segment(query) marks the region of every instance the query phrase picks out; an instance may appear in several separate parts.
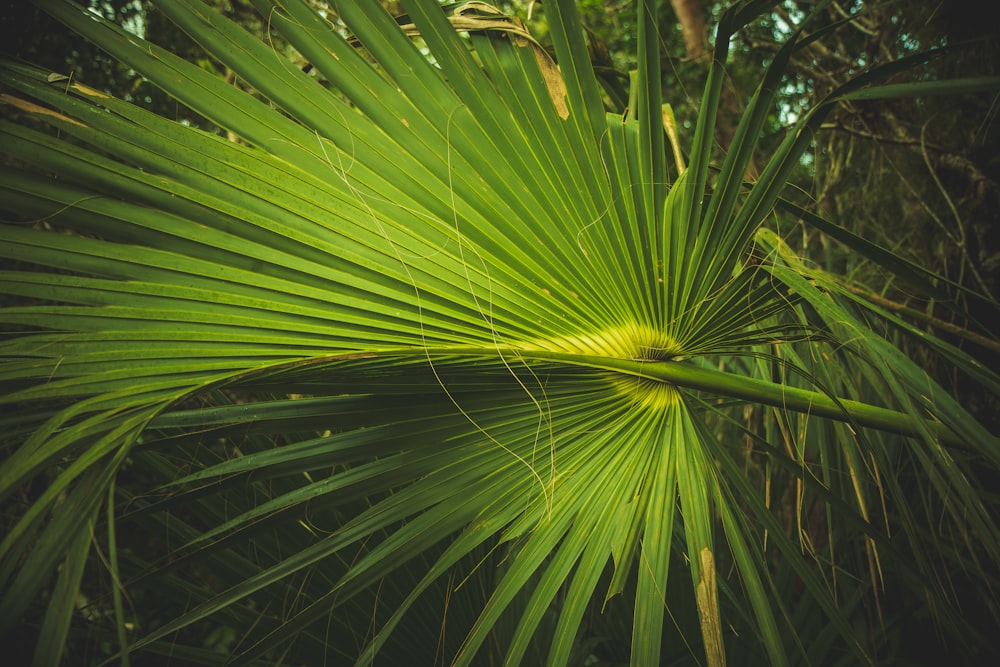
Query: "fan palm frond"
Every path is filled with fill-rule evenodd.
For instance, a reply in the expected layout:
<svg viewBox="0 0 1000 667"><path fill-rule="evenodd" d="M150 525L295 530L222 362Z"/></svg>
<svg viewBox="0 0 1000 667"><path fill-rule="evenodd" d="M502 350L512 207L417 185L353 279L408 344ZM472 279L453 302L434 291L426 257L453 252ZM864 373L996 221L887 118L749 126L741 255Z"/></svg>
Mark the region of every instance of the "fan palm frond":
<svg viewBox="0 0 1000 667"><path fill-rule="evenodd" d="M670 167L665 139L655 1L640 1L637 87L627 116L606 113L573 2L545 3L554 63L517 22L480 3L409 2L398 20L360 0L340 0L334 23L301 0L254 1L270 28L313 65L308 74L272 47L197 0L159 0L156 7L255 90L251 95L67 1L43 0L41 7L239 139L234 141L180 125L82 85L21 64L3 63L4 206L20 218L0 228L0 254L31 266L2 271L4 291L22 299L0 316L16 332L1 342L4 419L15 445L0 472L0 494L9 502L37 479L0 545L5 634L27 613L44 615L35 661L55 661L64 643L96 530L113 555L109 635L121 653L173 651L194 663L220 660L194 645L198 623L236 629L229 656L235 664L389 661L566 664L609 652L638 666L677 660L756 664L826 663L837 653L873 665L889 650L864 602L879 597L890 562L893 584L948 611L948 577L938 558L992 586L1000 538L973 466L1000 464L998 441L881 332L884 324L927 345L993 393L1000 380L988 367L852 293L841 279L810 268L763 224L781 202L786 179L830 105L847 98L997 90L994 79L878 85L913 64L904 61L867 72L839 90L793 128L751 188L743 179L793 50L837 27L802 28L771 63L720 166L712 167L712 138L730 37L773 3L740 2L723 15L686 170ZM140 589L174 613L130 638L124 597ZM942 540L923 523L942 511L952 531ZM904 262L857 239L858 247L894 269ZM151 536L133 550L119 549L124 531ZM46 604L32 606L56 569L60 573ZM789 508L771 502L781 486Z"/></svg>

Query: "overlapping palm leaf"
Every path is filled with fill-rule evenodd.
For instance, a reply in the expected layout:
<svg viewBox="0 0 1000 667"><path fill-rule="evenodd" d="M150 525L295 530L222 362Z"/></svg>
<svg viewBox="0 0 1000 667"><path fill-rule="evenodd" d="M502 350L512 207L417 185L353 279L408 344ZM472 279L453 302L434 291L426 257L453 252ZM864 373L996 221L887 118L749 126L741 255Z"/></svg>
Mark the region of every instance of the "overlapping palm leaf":
<svg viewBox="0 0 1000 667"><path fill-rule="evenodd" d="M336 24L299 1L256 2L268 27L311 63L318 76L306 74L268 40L262 41L195 0L161 0L156 6L253 88L253 96L69 3L52 0L43 7L239 139L234 141L181 126L59 76L5 62L5 101L21 120L4 120L4 206L22 221L2 227L3 254L36 268L3 271L4 290L25 300L1 316L22 331L2 342L5 424L19 445L4 464L0 489L8 500L33 479L45 479L0 545L6 633L60 568L36 660L59 654L94 531L144 530L169 540L166 557L130 553L108 563L116 582L111 603L121 651L172 651L190 661L213 662L218 657L183 643L199 622L237 628L236 662L367 661L375 655L464 663L583 661L619 641L632 664L650 665L673 656L732 663L827 661L826 650L875 662L878 636L860 631L850 617L872 594L884 558L915 591L945 589L920 579L933 568L919 517L897 508L893 457L912 457L929 476L929 514L941 503L957 527L948 554L982 553L961 565L984 575L1000 555L1000 542L965 458L998 462L997 440L871 327L836 280L806 268L762 225L824 109L802 121L748 193L742 179L794 40L770 67L718 172L710 169L712 133L729 36L769 4L742 2L723 18L686 172L667 167L654 2L640 4L638 91L628 117L606 114L572 2L545 3L558 69L520 27L481 3L411 2L398 22L366 1L339 1ZM745 469L762 456L768 473L828 509L819 532L848 555L818 549L814 527L789 528ZM126 594L157 580L179 612L129 638L120 581ZM998 377L969 356L936 342L938 352L995 393ZM915 558L901 556L886 525L899 519ZM865 91L898 66L867 74L838 94ZM757 404L757 431L738 421L746 403ZM877 316L912 335L913 328L881 311ZM839 567L850 569L861 583L836 581ZM948 88L914 83L909 95ZM827 627L807 646L798 635ZM755 238L767 257L749 259ZM98 522L110 501L117 519ZM208 571L204 586L184 579Z"/></svg>

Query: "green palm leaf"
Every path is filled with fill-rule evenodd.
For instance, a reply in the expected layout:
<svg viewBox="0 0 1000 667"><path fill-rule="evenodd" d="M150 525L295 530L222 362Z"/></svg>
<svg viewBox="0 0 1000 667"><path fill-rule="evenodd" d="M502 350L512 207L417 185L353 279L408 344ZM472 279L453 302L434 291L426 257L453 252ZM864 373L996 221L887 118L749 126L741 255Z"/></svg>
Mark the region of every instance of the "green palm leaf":
<svg viewBox="0 0 1000 667"><path fill-rule="evenodd" d="M270 29L310 62L323 79L305 73L275 49L196 0L161 0L159 9L256 91L251 95L68 2L45 0L44 9L239 139L232 141L179 125L83 86L13 62L0 69L11 118L0 123L6 156L0 190L20 221L0 227L0 254L32 266L0 273L5 292L21 299L0 316L14 333L1 342L3 397L12 444L0 476L0 496L10 501L35 479L46 483L14 516L0 547L1 632L9 634L63 564L45 610L36 663L58 660L94 531L107 531L115 591L108 639L124 654L182 646L189 661L222 660L196 646L200 623L237 630L226 655L235 663L418 662L566 664L592 660L618 637L626 647L616 659L644 666L664 662L827 663L834 653L873 664L889 649L879 633L863 627L864 601L880 597L880 568L955 626L938 558L992 586L1000 539L974 467L1000 465L999 441L877 329L874 319L924 343L928 336L799 260L763 222L779 203L786 179L830 105L847 98L996 90L996 80L874 85L913 64L904 61L865 73L833 94L792 131L749 190L742 180L793 50L837 27L796 34L770 65L718 170L712 169L712 136L730 37L772 3L740 2L723 16L686 171L671 181L662 122L656 2L639 3L639 67L630 115L606 114L572 2L545 4L558 70L520 25L481 3L410 2L398 21L360 0L336 4L343 32L304 1L255 2ZM174 612L126 639L124 597L142 589ZM927 346L995 394L1000 378L979 361L939 340ZM820 516L791 528L771 499L772 483ZM126 528L167 546L143 554L115 548ZM839 234L890 268L927 278L876 246ZM922 503L906 504L911 468L923 476ZM955 533L930 535L926 520L946 513Z"/></svg>

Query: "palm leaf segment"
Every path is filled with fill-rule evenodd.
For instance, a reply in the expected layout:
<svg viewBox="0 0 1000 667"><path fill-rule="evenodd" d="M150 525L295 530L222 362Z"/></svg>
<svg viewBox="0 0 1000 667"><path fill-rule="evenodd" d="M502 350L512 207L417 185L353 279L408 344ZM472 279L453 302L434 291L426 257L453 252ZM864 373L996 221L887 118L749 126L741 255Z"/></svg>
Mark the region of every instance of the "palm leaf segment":
<svg viewBox="0 0 1000 667"><path fill-rule="evenodd" d="M702 359L787 339L808 324L788 289L810 293L811 313L841 322L843 341L873 338L846 309L835 309L793 260L747 264L747 249L808 137L811 117L774 157L762 181L746 195L741 180L792 42L769 72L709 193L711 134L729 36L767 3L742 3L724 17L687 170L677 179L668 170L661 116L655 2L640 3L639 84L629 116L606 115L572 2L545 3L559 73L521 28L480 3L437 4L413 1L399 23L366 2L337 3L349 40L304 2L256 2L266 21L330 83L323 85L264 43L196 1L163 0L160 9L267 99L266 103L68 3L42 2L49 11L231 133L239 143L191 130L77 84L9 63L3 71L7 103L59 130L60 138L4 121L6 152L60 180L5 166L2 189L11 209L74 234L10 225L2 229L4 255L59 271L4 271L5 290L42 304L5 309L3 321L39 331L4 341L6 404L33 408L5 422L27 441L4 463L1 489L8 494L57 461L69 461L2 542L4 609L23 612L65 553L82 555L117 468L132 457L160 470L176 502L192 503L213 528L189 533L172 558L227 563L233 573L219 593L192 592L202 603L139 642L147 646L214 613L242 614L244 600L285 600L273 585L300 586L303 598L290 611L261 617L241 660L267 655L292 637L325 643L309 629L334 617L364 656L385 650L445 580L453 607L432 606L449 658L463 664L492 651L514 664L531 655L560 665L569 661L594 610L627 598L632 663L656 665L664 651L686 653L665 620L670 566L684 552L708 664L724 664L727 627L748 622L774 665L805 649L782 637L792 612L776 598L760 545L764 529L856 657L871 659L834 596L741 475L736 451L706 429L704 390L920 436L928 450L938 441L976 443L997 461L996 442L902 358L887 369L869 353L873 377L884 371L901 412L837 398L838 376L790 353L786 361L821 387L768 384L770 364L745 363L748 374L721 374ZM186 476L156 452L192 441L191 431L300 433L277 450L251 435L244 455ZM244 500L227 514L184 490L230 477L274 480L267 501ZM222 387L315 398L176 411L181 400ZM358 637L347 618L375 605L367 592L386 577L396 577L369 636ZM873 498L849 493L838 507L887 551L867 519ZM52 602L45 623L64 632L72 599ZM717 582L719 558L734 565L745 594ZM234 560L229 545L254 539L259 561ZM972 494L960 472L940 479L942 493ZM71 592L79 585L80 569L64 568L59 583ZM997 539L982 513L971 512L978 534ZM398 28L419 33L423 50ZM861 358L873 348L850 343ZM778 240L760 237L777 254Z"/></svg>

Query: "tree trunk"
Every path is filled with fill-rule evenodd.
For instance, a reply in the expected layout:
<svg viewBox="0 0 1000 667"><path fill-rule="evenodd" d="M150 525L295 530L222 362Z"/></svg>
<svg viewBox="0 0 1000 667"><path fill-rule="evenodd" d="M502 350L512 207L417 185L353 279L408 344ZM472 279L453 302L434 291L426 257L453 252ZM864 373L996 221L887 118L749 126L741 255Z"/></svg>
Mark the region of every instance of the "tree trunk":
<svg viewBox="0 0 1000 667"><path fill-rule="evenodd" d="M671 4L681 28L688 59L692 61L699 61L704 60L709 56L708 33L704 13L699 0L671 0Z"/></svg>

